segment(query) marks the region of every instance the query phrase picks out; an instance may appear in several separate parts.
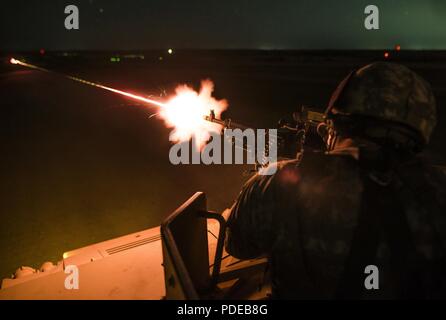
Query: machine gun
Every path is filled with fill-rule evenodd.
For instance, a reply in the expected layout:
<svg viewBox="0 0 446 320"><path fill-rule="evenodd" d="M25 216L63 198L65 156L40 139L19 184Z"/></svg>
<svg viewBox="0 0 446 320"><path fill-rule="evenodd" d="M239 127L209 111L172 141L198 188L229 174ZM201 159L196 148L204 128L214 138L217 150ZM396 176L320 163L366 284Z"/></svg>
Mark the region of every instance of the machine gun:
<svg viewBox="0 0 446 320"><path fill-rule="evenodd" d="M324 123L324 114L306 106L301 106L297 111L292 114L292 119L282 119L278 122L277 129L277 159L282 160L300 158L302 157L304 150L324 150L325 146L318 132L319 124ZM226 129L239 129L243 130L251 128L251 127L235 122L230 119L217 119L213 110L209 114L204 117L205 120L222 126L222 132ZM256 171L260 166L256 164Z"/></svg>

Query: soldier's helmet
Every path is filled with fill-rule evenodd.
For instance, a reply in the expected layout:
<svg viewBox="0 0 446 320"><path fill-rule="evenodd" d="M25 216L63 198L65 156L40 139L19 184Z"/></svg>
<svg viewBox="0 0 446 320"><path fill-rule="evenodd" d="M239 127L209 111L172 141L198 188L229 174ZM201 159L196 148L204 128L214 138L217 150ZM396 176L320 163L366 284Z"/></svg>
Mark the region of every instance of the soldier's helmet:
<svg viewBox="0 0 446 320"><path fill-rule="evenodd" d="M429 84L413 71L404 66L398 64L385 62L376 62L363 67L349 74L339 85L332 96L325 114L328 119L340 115L346 117L356 117L369 119L386 126L405 127L407 132L413 133L415 137L422 146L428 143L432 132L436 124L436 107L434 95Z"/></svg>

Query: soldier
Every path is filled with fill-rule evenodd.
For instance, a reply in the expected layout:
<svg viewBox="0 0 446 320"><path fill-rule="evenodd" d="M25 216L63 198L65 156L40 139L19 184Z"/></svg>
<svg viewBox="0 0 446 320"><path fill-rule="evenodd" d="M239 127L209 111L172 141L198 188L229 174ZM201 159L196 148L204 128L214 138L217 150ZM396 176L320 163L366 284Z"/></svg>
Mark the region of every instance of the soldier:
<svg viewBox="0 0 446 320"><path fill-rule="evenodd" d="M273 298L284 299L307 298L431 298L446 297L446 178L443 172L428 164L419 153L428 142L436 121L435 101L430 86L421 77L402 65L378 62L366 66L348 75L335 90L325 114L325 122L320 128L327 148L327 152L306 152L301 163L296 160L277 163L278 171L272 176L255 176L247 182L230 212L226 240L226 250L234 256L243 259L267 256L271 267ZM369 264L377 267L379 283L374 283L372 290L364 285L368 275L364 272Z"/></svg>

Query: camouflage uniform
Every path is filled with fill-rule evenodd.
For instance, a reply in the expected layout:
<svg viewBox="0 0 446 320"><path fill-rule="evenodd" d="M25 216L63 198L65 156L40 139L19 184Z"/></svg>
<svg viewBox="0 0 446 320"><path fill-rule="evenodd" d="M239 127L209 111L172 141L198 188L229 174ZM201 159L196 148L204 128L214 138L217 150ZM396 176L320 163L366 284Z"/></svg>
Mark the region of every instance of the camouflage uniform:
<svg viewBox="0 0 446 320"><path fill-rule="evenodd" d="M358 146L344 149L336 148L325 153L305 153L302 162L294 161L280 162L276 173L272 176L257 175L247 182L231 211L228 221L226 248L229 253L239 258L252 258L264 255L269 257L271 269L274 298L376 298L446 297L446 178L443 172L425 163L422 158L409 152L394 152L364 138ZM364 290L364 268L368 265L376 265L379 270L379 290ZM346 112L339 102L348 99L337 91L331 101L326 114ZM418 125L410 125L427 142L432 128L416 119L408 117ZM358 91L354 76L361 75L362 68L340 86L352 86ZM405 117L395 117L389 120L404 122ZM431 112L425 111L423 118L434 117ZM365 68L390 68L377 64ZM407 96L403 103L411 103ZM413 77L411 72L402 77ZM425 101L428 95L424 94L421 100ZM383 114L392 118L392 112ZM401 142L397 136L395 143Z"/></svg>

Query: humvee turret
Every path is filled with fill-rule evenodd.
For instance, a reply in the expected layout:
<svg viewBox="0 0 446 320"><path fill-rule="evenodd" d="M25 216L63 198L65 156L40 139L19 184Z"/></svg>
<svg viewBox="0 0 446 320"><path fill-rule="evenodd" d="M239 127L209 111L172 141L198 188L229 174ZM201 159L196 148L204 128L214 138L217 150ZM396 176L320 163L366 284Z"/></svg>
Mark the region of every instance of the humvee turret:
<svg viewBox="0 0 446 320"><path fill-rule="evenodd" d="M205 193L197 192L165 220L160 226L63 253L63 259L55 264L46 261L38 270L28 267L20 267L12 278L3 280L0 292L0 299L203 299L261 299L269 296L270 288L267 273L267 260L263 258L251 260L239 260L226 253L224 249L225 221L222 215L207 210Z"/></svg>

